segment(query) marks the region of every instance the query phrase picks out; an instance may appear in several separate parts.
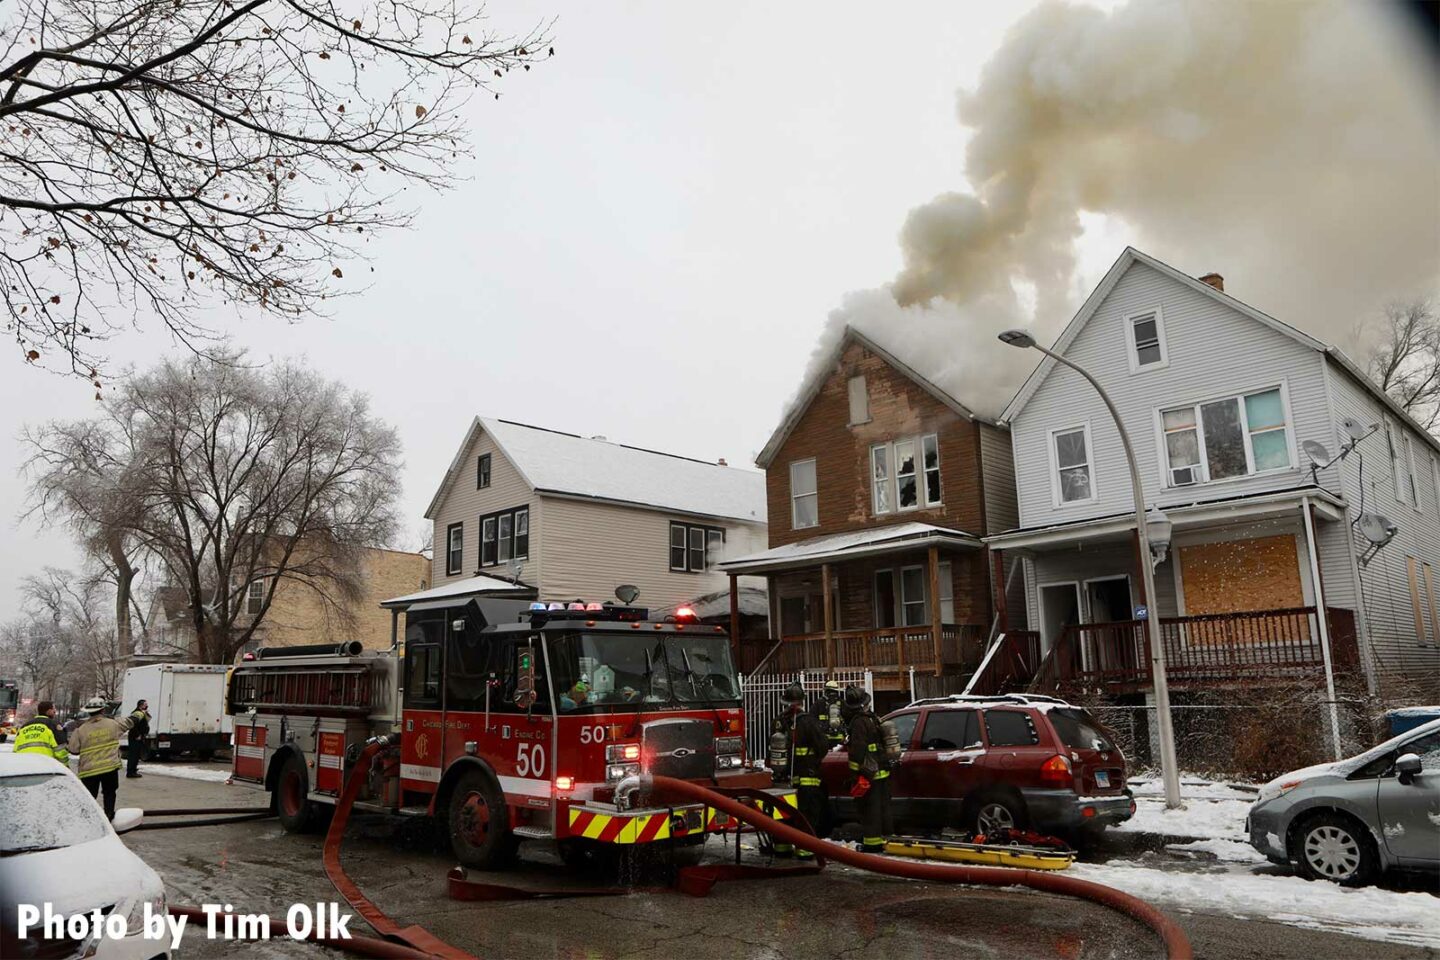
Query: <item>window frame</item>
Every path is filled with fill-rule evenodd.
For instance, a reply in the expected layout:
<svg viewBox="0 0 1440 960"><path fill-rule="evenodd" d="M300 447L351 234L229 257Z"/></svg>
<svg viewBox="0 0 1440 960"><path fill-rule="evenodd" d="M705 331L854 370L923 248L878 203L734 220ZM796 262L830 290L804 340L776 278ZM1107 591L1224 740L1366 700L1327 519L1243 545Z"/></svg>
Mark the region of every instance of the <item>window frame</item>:
<svg viewBox="0 0 1440 960"><path fill-rule="evenodd" d="M789 491L792 509L791 514L792 530L811 529L820 527L820 521L818 499L818 465L817 458L812 457L789 462ZM809 464L814 480L813 489L806 493L796 494L796 468ZM802 524L798 522L797 508L799 500L806 497L815 498L814 523Z"/></svg>
<svg viewBox="0 0 1440 960"><path fill-rule="evenodd" d="M944 504L943 467L937 431L899 437L871 444L869 456L872 516L878 517L892 514L943 508ZM899 457L896 446L907 443L913 445L913 473L905 476L913 476L916 484L916 503L912 506L901 506L899 500ZM933 471L936 475L940 498L932 501L929 497L928 476L931 471L925 467L924 459L926 443L933 443L936 455L936 464ZM880 487L876 482L882 479L876 476L877 455L883 452L887 471L883 480L885 493L888 498L888 507L882 511L879 502Z"/></svg>
<svg viewBox="0 0 1440 960"><path fill-rule="evenodd" d="M897 568L899 575L896 582L897 614L897 629L913 628L926 626L932 622L927 571L926 565L917 564L906 564ZM907 599L905 588L906 572L919 571L920 596L918 600ZM906 608L918 603L923 609L923 620L913 624L906 622Z"/></svg>
<svg viewBox="0 0 1440 960"><path fill-rule="evenodd" d="M848 426L855 426L871 422L872 418L868 395L868 383L864 374L856 374L848 378L847 382L848 416ZM858 380L859 386L859 398L863 407L863 418L856 418L856 384Z"/></svg>
<svg viewBox="0 0 1440 960"><path fill-rule="evenodd" d="M260 615L264 605L266 591L265 580L261 577L248 582L245 599L246 616L255 617Z"/></svg>
<svg viewBox="0 0 1440 960"><path fill-rule="evenodd" d="M1402 503L1406 502L1401 485L1399 451L1395 438L1394 422L1387 416L1382 418L1384 432L1392 470L1392 486L1396 501Z"/></svg>
<svg viewBox="0 0 1440 960"><path fill-rule="evenodd" d="M463 557L464 521L446 525L446 576L453 576L461 574L464 565ZM459 544L455 542L457 533L459 537Z"/></svg>
<svg viewBox="0 0 1440 960"><path fill-rule="evenodd" d="M1411 505L1416 514L1423 514L1423 507L1420 492L1415 454L1414 441L1408 432L1402 432L1402 441L1405 451L1408 476L1408 490L1411 496Z"/></svg>
<svg viewBox="0 0 1440 960"><path fill-rule="evenodd" d="M529 560L530 532L529 518L530 508L528 503L480 515L480 545L478 568L497 567L515 560L524 561ZM523 513L525 520L525 553L520 555L516 550L518 519ZM493 558L487 560L486 545L486 528L494 530L494 537L488 542L493 544ZM510 531L508 537L502 536L502 519L509 519ZM509 544L504 551L508 555L502 556L502 546L505 542Z"/></svg>
<svg viewBox="0 0 1440 960"><path fill-rule="evenodd" d="M715 565L718 561L712 554L712 538L718 535L720 545L726 543L727 528L672 519L669 523L669 538L667 550L668 568L671 572L697 574L713 572ZM698 570L694 565L695 538L698 533L703 546L702 565ZM675 562L677 550L683 550L684 565L677 566ZM675 541L677 530L683 534L683 547Z"/></svg>
<svg viewBox="0 0 1440 960"><path fill-rule="evenodd" d="M491 486L492 478L491 472L492 468L492 456L489 452L477 456L476 473L476 490L487 489Z"/></svg>
<svg viewBox="0 0 1440 960"><path fill-rule="evenodd" d="M1093 504L1099 500L1098 481L1090 421L1086 420L1080 423L1058 428L1054 428L1049 431L1047 443L1050 468L1050 479L1052 490L1052 506L1056 509ZM1086 464L1090 473L1090 496L1086 499L1064 500L1059 468L1056 441L1058 435L1076 432L1083 431L1086 447Z"/></svg>
<svg viewBox="0 0 1440 960"><path fill-rule="evenodd" d="M1152 308L1124 315L1124 330L1130 374L1135 374L1168 368L1168 350L1164 324L1162 307L1158 305ZM1149 363L1141 363L1135 333L1135 324L1153 317L1155 322L1157 344L1160 354L1160 359Z"/></svg>
<svg viewBox="0 0 1440 960"><path fill-rule="evenodd" d="M1154 419L1159 475L1163 489L1168 490L1236 482L1298 470L1293 416L1288 389L1288 380L1283 380L1251 389L1221 393L1186 403L1174 403L1154 408ZM1204 432L1203 407L1226 401L1236 402L1246 466L1245 473L1218 479L1211 479L1208 452ZM1186 409L1193 410L1199 458L1200 479L1191 484L1172 484L1168 447L1165 441L1164 413ZM1271 427L1251 430L1245 399L1273 391L1278 392L1284 423L1283 427ZM1252 434L1273 432L1284 429L1287 464L1256 470Z"/></svg>

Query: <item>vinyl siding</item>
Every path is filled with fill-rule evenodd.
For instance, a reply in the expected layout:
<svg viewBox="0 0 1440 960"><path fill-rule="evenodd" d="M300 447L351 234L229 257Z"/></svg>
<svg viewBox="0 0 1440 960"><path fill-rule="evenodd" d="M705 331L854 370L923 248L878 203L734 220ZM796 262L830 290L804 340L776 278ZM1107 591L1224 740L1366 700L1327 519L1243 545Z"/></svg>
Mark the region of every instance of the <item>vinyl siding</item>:
<svg viewBox="0 0 1440 960"><path fill-rule="evenodd" d="M980 424L979 431L985 510L985 534L992 534L1012 529L1018 525L1019 517L1014 458L1008 430Z"/></svg>
<svg viewBox="0 0 1440 960"><path fill-rule="evenodd" d="M1298 444L1309 437L1330 440L1322 354L1138 262L1123 275L1067 350L1067 357L1086 368L1107 388L1135 445L1147 501L1167 506L1294 488L1309 479ZM1132 509L1131 485L1119 435L1096 391L1075 372L1056 365L1012 423L1021 526L1028 527L1121 514ZM1293 468L1239 479L1169 489L1162 487L1162 443L1158 426L1159 409L1265 389L1283 383L1288 396ZM1096 501L1055 507L1052 497L1050 431L1089 424ZM1162 311L1168 367L1136 373L1130 372L1125 316L1158 307Z"/></svg>
<svg viewBox="0 0 1440 960"><path fill-rule="evenodd" d="M1398 499L1383 429L1366 439L1337 469L1352 521L1363 511L1383 514L1399 527L1397 535L1364 567L1354 564L1363 599L1362 612L1375 672L1383 693L1385 676L1440 677L1440 624L1431 624L1422 567L1420 587L1426 638L1418 638L1412 606L1406 558L1413 555L1419 563L1430 563L1440 591L1440 495L1429 459L1440 455L1419 433L1392 416L1400 470L1409 472L1401 437L1408 434L1414 446L1421 511ZM1327 359L1331 399L1337 424L1347 415L1367 424L1381 421L1387 412L1381 403L1339 365ZM1369 543L1347 525L1338 541L1326 553L1361 552ZM1335 453L1346 438L1338 428L1329 436L1319 438ZM1337 587L1327 568L1326 586L1334 606ZM1354 594L1354 577L1350 578L1350 592Z"/></svg>
<svg viewBox="0 0 1440 960"><path fill-rule="evenodd" d="M524 478L483 430L477 430L462 457L454 479L439 501L433 516L434 551L432 584L436 586L472 576L479 567L480 531L479 519L482 515L520 506L529 506L530 559L525 562L520 577L528 583L540 583L542 575L539 544L543 529L541 519L542 505ZM464 554L460 572L456 575L446 575L447 527L463 521ZM476 460L487 452L491 457L491 485L484 489L476 489ZM508 567L501 565L485 569L508 577Z"/></svg>
<svg viewBox="0 0 1440 960"><path fill-rule="evenodd" d="M675 520L726 529L725 556L738 556L766 549L766 527L692 517L681 514L551 496L541 496L545 525L539 560L544 573L540 588L545 599L607 600L619 584L631 583L641 590L638 603L653 609L681 603L728 587L728 576L721 573L683 573L669 570L670 521ZM742 577L741 584L765 588L764 578Z"/></svg>

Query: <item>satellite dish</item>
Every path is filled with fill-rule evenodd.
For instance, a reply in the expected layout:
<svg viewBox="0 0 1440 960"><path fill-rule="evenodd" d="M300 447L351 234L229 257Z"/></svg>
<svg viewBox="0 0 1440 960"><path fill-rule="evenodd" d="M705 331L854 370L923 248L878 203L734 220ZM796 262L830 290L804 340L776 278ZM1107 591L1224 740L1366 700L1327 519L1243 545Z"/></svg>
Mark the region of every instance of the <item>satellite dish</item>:
<svg viewBox="0 0 1440 960"><path fill-rule="evenodd" d="M1358 519L1358 528L1363 536L1378 547L1386 544L1398 533L1398 527L1389 519L1383 515L1371 513L1365 513Z"/></svg>
<svg viewBox="0 0 1440 960"><path fill-rule="evenodd" d="M1326 447L1318 441L1312 440L1304 440L1301 445L1302 450L1314 466L1323 468L1329 464L1331 457Z"/></svg>
<svg viewBox="0 0 1440 960"><path fill-rule="evenodd" d="M525 561L513 558L507 562L507 567L511 581L518 581L523 570Z"/></svg>
<svg viewBox="0 0 1440 960"><path fill-rule="evenodd" d="M615 596L625 605L630 605L637 599L640 594L639 588L630 584L623 584L616 587L614 591Z"/></svg>
<svg viewBox="0 0 1440 960"><path fill-rule="evenodd" d="M1352 440L1358 440L1362 439L1375 429L1375 425L1368 425L1353 417L1344 417L1341 421L1341 427Z"/></svg>

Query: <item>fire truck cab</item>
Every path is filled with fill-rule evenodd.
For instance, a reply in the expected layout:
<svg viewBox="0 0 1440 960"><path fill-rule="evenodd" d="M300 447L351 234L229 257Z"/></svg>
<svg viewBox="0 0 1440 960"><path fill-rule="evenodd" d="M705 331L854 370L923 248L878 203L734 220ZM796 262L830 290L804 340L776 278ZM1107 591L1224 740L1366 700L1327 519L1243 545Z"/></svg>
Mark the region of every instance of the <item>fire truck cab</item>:
<svg viewBox="0 0 1440 960"><path fill-rule="evenodd" d="M740 693L727 634L684 613L657 622L636 606L473 597L413 604L407 610L403 645L386 652L284 648L265 650L233 670L228 704L235 721L235 781L266 788L286 830L306 829L324 804L333 804L366 739L391 734L391 744L376 757L356 806L433 817L446 828L458 861L470 867L493 868L509 863L521 839L555 839L567 858L601 847L656 843L693 847L730 823L705 805L653 806L637 785L639 774L665 775L719 787L742 787L767 793L781 816L793 791L775 788L767 768L747 761Z"/></svg>

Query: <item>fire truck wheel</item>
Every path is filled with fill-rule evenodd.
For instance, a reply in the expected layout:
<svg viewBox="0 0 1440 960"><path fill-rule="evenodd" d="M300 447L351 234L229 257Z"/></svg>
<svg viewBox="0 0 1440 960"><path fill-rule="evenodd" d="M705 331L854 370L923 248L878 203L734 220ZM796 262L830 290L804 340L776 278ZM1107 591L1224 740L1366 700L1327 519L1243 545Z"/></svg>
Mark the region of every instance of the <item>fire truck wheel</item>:
<svg viewBox="0 0 1440 960"><path fill-rule="evenodd" d="M288 833L305 833L313 827L315 820L315 805L308 800L308 778L303 760L292 753L284 760L273 789L273 806L283 829Z"/></svg>
<svg viewBox="0 0 1440 960"><path fill-rule="evenodd" d="M448 823L453 853L463 866L481 869L493 869L504 866L513 860L518 843L509 829L508 813L503 796L492 778L479 769L462 773L450 793Z"/></svg>

